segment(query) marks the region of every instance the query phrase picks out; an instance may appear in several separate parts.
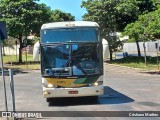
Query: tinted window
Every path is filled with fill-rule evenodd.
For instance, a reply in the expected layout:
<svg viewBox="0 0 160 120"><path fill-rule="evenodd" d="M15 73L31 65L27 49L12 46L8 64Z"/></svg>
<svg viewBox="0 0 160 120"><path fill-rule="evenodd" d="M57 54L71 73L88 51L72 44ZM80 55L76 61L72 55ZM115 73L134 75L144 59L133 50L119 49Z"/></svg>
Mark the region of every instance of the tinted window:
<svg viewBox="0 0 160 120"><path fill-rule="evenodd" d="M64 42L94 42L98 41L98 37L99 33L98 32L98 28L69 28L65 29L59 29L43 30L41 32L41 42L44 43L50 43L59 42L57 43Z"/></svg>
<svg viewBox="0 0 160 120"><path fill-rule="evenodd" d="M41 58L42 62L42 74L48 76L66 76L89 75L101 74L100 65L100 51L99 53L100 48L99 44L62 44L56 44L52 46L43 46L41 51L43 57Z"/></svg>

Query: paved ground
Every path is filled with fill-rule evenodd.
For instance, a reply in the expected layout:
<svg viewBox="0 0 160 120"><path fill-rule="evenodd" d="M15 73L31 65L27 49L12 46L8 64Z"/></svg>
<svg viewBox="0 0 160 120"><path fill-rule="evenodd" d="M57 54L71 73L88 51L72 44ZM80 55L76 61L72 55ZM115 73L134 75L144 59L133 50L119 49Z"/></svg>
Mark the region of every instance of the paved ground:
<svg viewBox="0 0 160 120"><path fill-rule="evenodd" d="M104 64L104 77L105 93L103 96L99 96L99 101L96 103L91 103L87 101L80 99L69 99L61 100L55 103L51 104L46 103L44 98L42 96L41 82L40 71L28 71L21 73L23 74L18 74L14 76L15 85L16 105L16 110L19 111L160 111L160 75L154 74L142 73L138 70L132 69L125 67L121 67L113 65L108 64ZM4 110L4 101L2 93L2 79L0 79L0 106L0 110ZM130 118L117 118L123 120L124 119L129 120L127 119L138 120L136 119L143 120L147 120L154 119L159 120L160 118L150 118L152 117L144 118L132 117ZM9 110L11 110L10 98L9 91L7 91L9 102ZM101 119L113 120L118 119L114 117L108 118L101 117ZM62 118L65 119L83 119L85 118ZM7 85L9 85L8 78L7 76L6 79ZM98 118L93 118L87 117L86 119L100 119ZM53 118L56 119L61 119L59 118ZM52 119L51 117L47 119Z"/></svg>

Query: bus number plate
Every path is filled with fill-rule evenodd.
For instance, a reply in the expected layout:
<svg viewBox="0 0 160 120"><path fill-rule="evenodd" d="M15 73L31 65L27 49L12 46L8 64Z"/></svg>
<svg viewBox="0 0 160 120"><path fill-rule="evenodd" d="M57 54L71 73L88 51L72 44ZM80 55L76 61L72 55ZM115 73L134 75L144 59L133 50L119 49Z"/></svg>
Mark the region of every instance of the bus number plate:
<svg viewBox="0 0 160 120"><path fill-rule="evenodd" d="M68 91L68 94L78 94L78 91Z"/></svg>

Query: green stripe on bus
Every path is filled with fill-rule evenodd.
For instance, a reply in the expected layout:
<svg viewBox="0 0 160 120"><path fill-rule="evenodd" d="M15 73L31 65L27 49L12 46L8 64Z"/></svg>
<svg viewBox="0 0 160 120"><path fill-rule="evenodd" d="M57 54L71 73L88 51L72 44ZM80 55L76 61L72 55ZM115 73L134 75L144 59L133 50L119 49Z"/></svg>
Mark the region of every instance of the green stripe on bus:
<svg viewBox="0 0 160 120"><path fill-rule="evenodd" d="M88 84L96 82L100 76L98 74L97 76L93 76L85 78L79 78L74 81L74 84Z"/></svg>

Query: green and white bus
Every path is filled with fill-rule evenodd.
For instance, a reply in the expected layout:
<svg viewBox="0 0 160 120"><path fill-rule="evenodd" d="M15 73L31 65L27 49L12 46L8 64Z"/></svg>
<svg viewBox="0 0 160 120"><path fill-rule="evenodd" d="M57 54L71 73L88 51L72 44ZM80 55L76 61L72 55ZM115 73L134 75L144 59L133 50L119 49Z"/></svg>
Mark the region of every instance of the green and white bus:
<svg viewBox="0 0 160 120"><path fill-rule="evenodd" d="M41 28L41 38L40 42L35 45L34 50L34 59L37 55L39 53L38 49L40 48L41 68L42 81L43 91L43 95L49 103L53 98L70 97L77 97L88 96L93 97L96 101L98 98L98 96L103 94L103 65L102 44L102 40L100 37L99 25L95 22L83 21L75 21L71 22L58 22L43 24Z"/></svg>

